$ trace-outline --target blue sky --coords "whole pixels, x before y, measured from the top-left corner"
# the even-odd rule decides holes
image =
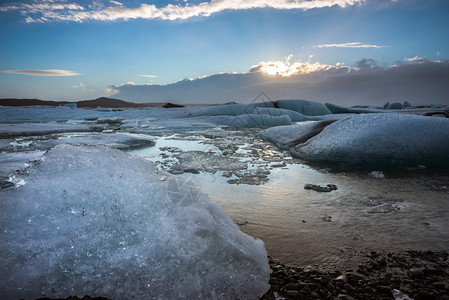
[[[195,79],[222,73],[248,73],[255,65],[269,80],[288,79],[289,75],[298,77],[298,70],[311,81],[310,74],[318,76],[325,70],[347,67],[347,72],[354,71],[360,60],[369,59],[371,66],[385,69],[404,64],[442,63],[447,67],[449,54],[449,0],[322,0],[270,1],[202,0],[190,1],[95,1],[48,0],[44,1],[3,1],[0,8],[0,97],[33,98],[61,100],[79,100],[96,98],[102,96],[121,95],[131,101],[166,100],[145,95],[140,98],[126,97],[120,87],[132,88],[150,84],[158,87],[176,83],[186,78]],[[177,102],[176,95],[167,100]],[[311,97],[320,100],[319,93]]]

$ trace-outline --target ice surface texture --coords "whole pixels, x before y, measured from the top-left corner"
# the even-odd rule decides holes
[[[85,132],[102,130],[104,127],[92,125],[76,124],[49,123],[25,123],[23,124],[0,124],[0,137],[30,136],[35,135],[41,135],[57,133],[72,132]]]
[[[4,299],[33,299],[44,296],[56,298],[76,295],[105,296],[112,299],[147,299],[158,298],[167,299],[192,298],[215,299],[257,299],[268,289],[269,267],[263,242],[241,232],[224,211],[198,189],[187,181],[158,173],[151,162],[102,146],[84,146],[58,145],[47,153],[41,162],[32,166],[24,177],[26,184],[18,188],[0,192],[0,273],[0,293]]]
[[[273,127],[265,130],[260,133],[261,138],[275,144],[282,149],[287,149],[289,148],[305,142],[314,136],[322,131],[333,120],[319,121],[303,122],[295,125],[287,126],[283,126]]]
[[[292,110],[307,116],[313,116],[331,114],[331,112],[324,104],[317,102],[305,100],[277,100],[275,103],[278,108]]]
[[[260,135],[279,144],[289,143],[291,153],[295,156],[308,160],[390,163],[449,164],[449,119],[434,118],[404,114],[385,113],[383,114],[362,114],[349,117],[335,122],[327,126],[318,134],[302,143],[292,143],[292,137],[303,136],[313,129],[313,126],[305,126],[295,125],[300,129],[298,134],[292,132],[296,127],[288,126],[268,129]]]

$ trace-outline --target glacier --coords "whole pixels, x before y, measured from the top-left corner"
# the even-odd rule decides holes
[[[152,162],[103,146],[78,146],[61,144],[46,152],[42,160],[33,163],[18,175],[24,184],[14,189],[0,191],[0,272],[8,276],[0,276],[0,292],[5,299],[33,299],[41,297],[62,298],[75,295],[81,297],[85,295],[107,297],[113,299],[189,299],[196,298],[219,299],[257,299],[268,290],[269,270],[267,255],[263,242],[241,232],[238,227],[219,206],[212,201],[187,179],[182,179],[157,171]]]

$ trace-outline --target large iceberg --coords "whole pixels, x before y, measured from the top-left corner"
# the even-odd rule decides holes
[[[285,115],[289,116],[292,122],[299,122],[311,120],[311,118],[309,117],[294,111],[286,109],[281,109],[262,107],[258,107],[254,109],[254,112],[258,114],[266,114],[272,116],[280,116]]]
[[[261,132],[259,136],[263,139],[273,143],[277,146],[282,149],[287,149],[296,145],[304,143],[311,138],[318,134],[328,125],[335,120],[325,120],[323,121],[316,121],[302,122],[298,124],[289,126],[281,126],[269,128]]]
[[[305,100],[279,100],[275,101],[276,108],[287,109],[292,110],[307,116],[313,116],[331,114],[331,111],[323,104],[318,102]]]
[[[22,176],[24,185],[14,189],[0,191],[0,272],[7,276],[0,276],[0,293],[3,299],[32,299],[43,297],[62,298],[75,295],[104,296],[113,299],[257,299],[269,289],[269,269],[266,250],[262,241],[242,233],[223,210],[187,180],[180,179],[157,171],[152,163],[138,157],[134,157],[120,151],[102,146],[75,146],[62,144],[47,152],[43,160],[27,169]]]
[[[264,127],[268,127],[286,125],[291,125],[291,118],[287,115],[276,116],[272,116],[265,114],[244,114],[233,117],[231,116],[226,116],[222,118],[219,124],[237,128],[247,128]]]
[[[384,113],[382,114],[362,114],[348,117],[332,123],[314,135],[312,134],[314,129],[313,125],[304,125],[298,134],[292,133],[295,129],[288,126],[269,129],[261,133],[261,136],[278,144],[287,144],[293,156],[308,160],[387,163],[449,164],[449,119],[435,118],[405,114]],[[291,137],[305,136],[309,134],[314,136],[307,139],[299,139],[297,143]]]

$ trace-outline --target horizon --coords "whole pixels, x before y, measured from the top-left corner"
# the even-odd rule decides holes
[[[381,105],[386,102],[399,102],[408,101],[413,104],[448,104],[449,84],[449,43],[446,36],[449,25],[449,2],[441,0],[405,0],[257,1],[244,2],[229,0],[138,1],[98,1],[88,5],[78,1],[55,0],[5,1],[0,7],[0,98],[30,98],[54,101],[78,101],[108,97],[136,103],[161,102],[207,104],[231,102],[249,103],[262,91],[272,99],[301,99],[345,105]]]

